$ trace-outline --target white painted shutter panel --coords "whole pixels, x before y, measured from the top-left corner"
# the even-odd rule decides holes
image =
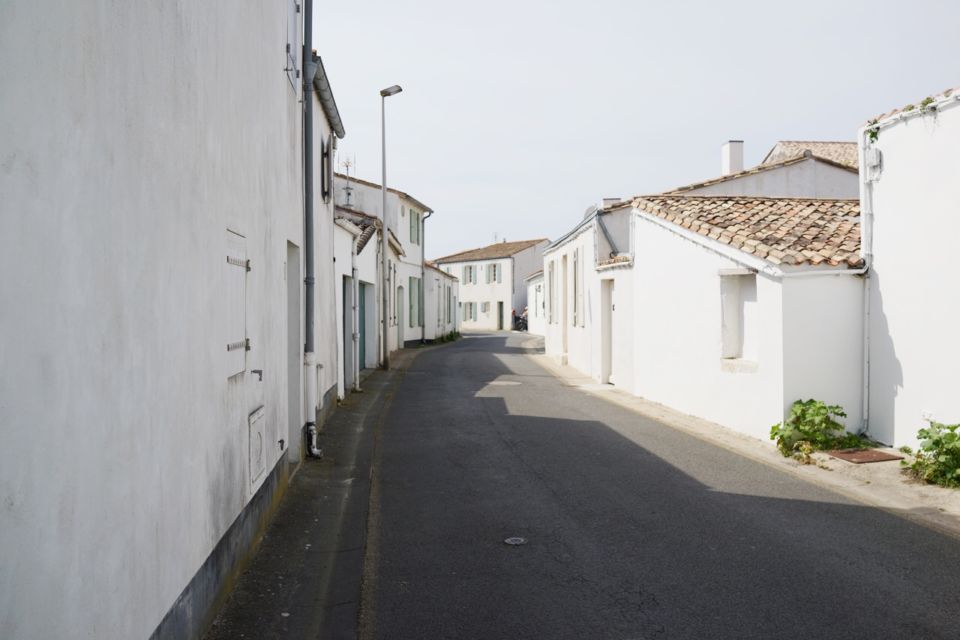
[[[224,289],[226,297],[226,316],[225,347],[226,351],[225,368],[225,376],[229,377],[246,370],[246,359],[247,341],[245,317],[246,305],[246,281],[247,271],[246,242],[244,237],[229,230],[226,233],[226,258],[224,264]]]
[[[495,266],[496,272],[496,279],[497,283],[502,283],[502,265],[497,265]]]

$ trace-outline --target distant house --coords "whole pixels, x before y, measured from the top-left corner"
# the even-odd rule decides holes
[[[464,330],[511,330],[513,313],[520,315],[527,304],[527,292],[525,278],[542,267],[542,251],[550,242],[545,239],[524,240],[526,241],[501,242],[443,257],[434,262],[445,271],[459,278],[461,297],[461,322]]]
[[[860,129],[862,202],[865,234],[862,254],[869,265],[867,321],[868,331],[868,433],[884,442],[915,444],[917,430],[931,420],[947,423],[960,423],[960,395],[957,388],[956,362],[960,361],[960,341],[955,324],[960,305],[957,283],[960,279],[956,256],[956,240],[960,233],[960,87],[917,102],[915,106],[888,112]]]
[[[740,195],[793,198],[856,198],[860,196],[855,142],[779,142],[770,150],[762,163],[750,169],[743,169],[743,141],[730,141],[723,146],[721,153],[721,176],[676,188],[666,193],[681,195]]]

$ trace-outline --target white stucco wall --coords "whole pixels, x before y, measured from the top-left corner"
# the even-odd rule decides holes
[[[847,170],[814,158],[810,158],[797,163],[772,169],[724,181],[719,183],[685,191],[683,195],[740,195],[778,197],[832,198],[859,198],[859,182],[857,172]]]
[[[872,184],[873,226],[873,261],[870,280],[870,433],[882,441],[897,444],[915,444],[916,431],[925,425],[924,416],[929,414],[938,422],[955,423],[960,421],[960,396],[957,392],[955,364],[960,358],[960,339],[957,335],[955,319],[960,308],[960,292],[956,285],[960,271],[957,265],[955,244],[960,232],[960,157],[957,153],[960,136],[960,106],[955,99],[934,115],[916,116],[880,130],[876,146],[883,156],[883,168],[878,180]]]
[[[532,274],[542,269],[543,261],[543,250],[550,244],[545,240],[540,243],[516,253],[512,257],[512,283],[511,308],[508,312],[508,318],[512,309],[518,316],[522,314],[524,308],[528,304],[525,280]]]
[[[555,311],[550,322],[550,309],[548,305],[548,322],[545,329],[545,352],[559,358],[577,369],[594,377],[599,375],[599,366],[594,367],[594,360],[599,358],[599,342],[595,339],[599,330],[599,291],[595,268],[595,226],[591,224],[580,229],[576,234],[557,247],[553,247],[542,257],[544,273],[548,274],[553,263],[556,275],[556,294]],[[581,314],[576,313],[574,294],[574,257],[577,253],[577,266],[584,289],[579,293]],[[564,333],[566,333],[566,346],[564,346]]]
[[[636,227],[632,333],[634,341],[634,393],[684,412],[716,422],[758,438],[767,439],[771,425],[779,421],[783,414],[783,361],[781,288],[779,283],[762,275],[756,276],[756,364],[741,371],[730,371],[721,358],[721,322],[720,269],[738,269],[737,264],[638,217]]]
[[[0,93],[0,290],[0,419],[5,439],[0,451],[0,636],[7,638],[147,638],[281,457],[278,439],[288,440],[286,245],[302,248],[301,104],[285,73],[286,9],[282,4],[257,3],[239,12],[227,2],[183,4],[65,3],[56,8],[16,1],[0,22],[1,83],[9,89]],[[243,354],[243,373],[228,378],[224,371],[231,314],[227,298],[227,228],[243,234],[251,269],[245,278],[244,314],[251,350]],[[252,479],[248,414],[263,405],[263,470]],[[262,383],[250,369],[264,370]]]
[[[424,327],[427,340],[435,340],[457,330],[457,310],[455,300],[459,300],[459,288],[457,279],[438,269],[427,267],[425,271]]]
[[[527,330],[529,334],[544,336],[546,329],[546,291],[543,274],[541,273],[536,276],[528,279],[526,283],[528,293],[527,296],[527,310],[528,314],[527,319],[528,326]]]
[[[842,406],[847,414],[844,424],[850,432],[858,432],[862,423],[863,277],[848,275],[833,275],[786,278],[782,279],[783,331],[784,410],[788,411],[794,400],[816,399]]]

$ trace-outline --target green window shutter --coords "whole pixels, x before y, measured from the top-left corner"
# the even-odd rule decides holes
[[[414,317],[413,319],[414,303],[414,289],[413,291],[414,278],[409,276],[408,281],[409,304],[408,307],[408,319],[409,327],[413,327]]]

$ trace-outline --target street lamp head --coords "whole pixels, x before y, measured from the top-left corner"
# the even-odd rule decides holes
[[[388,97],[400,93],[403,89],[398,85],[394,85],[380,91],[380,95],[383,97]]]

